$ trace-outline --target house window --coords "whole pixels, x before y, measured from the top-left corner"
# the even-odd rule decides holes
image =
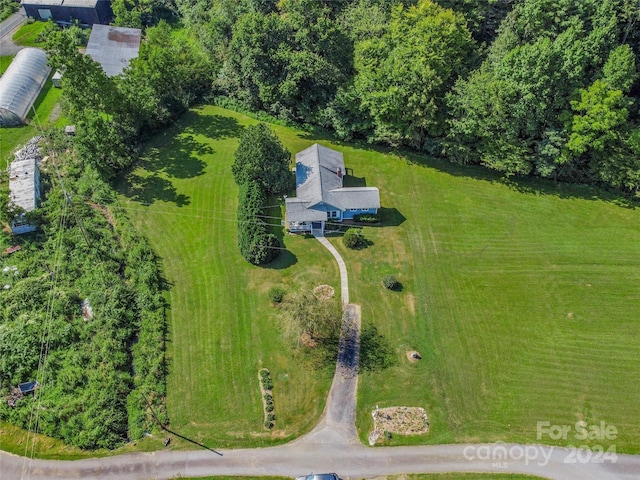
[[[338,216],[338,212],[336,211],[330,211],[329,214],[329,218],[337,218]]]
[[[359,210],[356,208],[351,208],[349,209],[351,212],[355,212]]]
[[[38,9],[38,12],[41,20],[47,20],[53,17],[50,9]]]

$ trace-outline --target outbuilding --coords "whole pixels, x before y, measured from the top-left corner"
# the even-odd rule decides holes
[[[101,65],[104,71],[109,78],[120,74],[129,64],[130,60],[138,56],[141,40],[141,29],[110,26],[106,25],[94,25],[90,35],[86,50],[86,54]]]
[[[14,234],[22,234],[32,232],[36,230],[37,226],[30,223],[24,214],[35,210],[38,206],[40,195],[40,178],[37,158],[15,159],[10,165],[9,194],[9,200],[10,204],[19,207],[23,212],[16,216],[11,223],[11,229]]]
[[[70,25],[75,21],[79,22],[81,26],[91,26],[95,24],[108,24],[113,17],[110,0],[22,0],[21,3],[28,17],[38,20],[46,21],[50,19],[55,22],[61,25]]]
[[[46,52],[36,48],[26,48],[19,51],[5,72],[0,79],[0,126],[15,126],[25,122],[29,111],[37,98],[50,72],[50,68],[47,64]]]

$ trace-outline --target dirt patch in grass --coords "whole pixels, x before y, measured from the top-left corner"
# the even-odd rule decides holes
[[[426,411],[420,407],[411,407],[402,406],[398,407],[376,408],[372,413],[374,424],[374,429],[369,436],[369,442],[372,446],[383,434],[416,435],[428,433],[430,426],[427,417]]]
[[[407,351],[406,354],[408,360],[412,362],[416,362],[421,361],[422,357],[420,353],[414,350],[410,351]]]

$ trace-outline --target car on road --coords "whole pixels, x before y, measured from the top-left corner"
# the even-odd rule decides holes
[[[337,474],[333,473],[326,473],[324,474],[311,474],[309,475],[296,477],[296,480],[340,480],[340,479]]]

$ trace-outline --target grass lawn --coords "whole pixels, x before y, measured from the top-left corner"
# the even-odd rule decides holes
[[[170,285],[170,323],[168,401],[171,429],[184,436],[211,447],[254,446],[284,442],[314,426],[323,408],[333,372],[329,368],[316,373],[298,359],[292,358],[280,338],[276,311],[268,301],[267,290],[276,283],[291,288],[301,282],[338,284],[338,269],[319,243],[289,237],[285,239],[289,252],[268,268],[252,267],[241,258],[236,245],[237,190],[230,169],[239,134],[245,126],[255,122],[247,117],[217,108],[207,107],[186,114],[176,125],[152,141],[136,170],[129,175],[120,190],[124,193],[122,204],[132,220],[149,239],[162,261],[165,275]],[[272,433],[264,429],[258,375],[261,366],[269,369],[274,382],[276,428]],[[192,444],[183,441],[185,448],[193,448]]]
[[[47,27],[47,22],[41,21],[36,21],[32,23],[26,23],[17,30],[12,37],[12,41],[17,44],[28,47],[35,47],[42,48],[43,43],[37,41],[40,34]]]
[[[337,238],[331,241],[343,252],[350,274],[351,300],[362,305],[363,326],[376,325],[381,336],[362,346],[371,353],[385,345],[394,352],[395,366],[362,373],[359,384],[358,425],[363,441],[372,425],[371,410],[377,406],[425,406],[432,431],[423,437],[392,437],[390,444],[432,443],[500,440],[581,445],[572,432],[565,441],[536,436],[537,421],[569,426],[582,419],[591,425],[604,421],[618,429],[616,441],[591,441],[606,448],[614,442],[619,452],[640,452],[640,435],[636,420],[640,415],[640,355],[637,313],[640,296],[640,235],[638,210],[622,207],[596,190],[535,181],[506,182],[486,170],[379,151],[368,146],[340,144],[278,126],[273,127],[288,148],[294,153],[317,141],[342,151],[353,175],[380,189],[385,227],[366,227],[365,234],[374,244],[361,251],[346,251]],[[154,140],[139,167],[128,179],[123,204],[162,258],[171,289],[171,369],[168,404],[174,430],[211,446],[256,445],[287,439],[312,427],[322,408],[331,373],[314,374],[289,356],[278,335],[278,324],[265,293],[272,284],[329,283],[337,287],[338,275],[333,260],[314,240],[285,236],[287,256],[272,268],[251,267],[242,260],[235,245],[236,189],[229,170],[240,129],[254,120],[216,107],[204,107],[186,115],[175,127]],[[278,427],[272,435],[263,431],[256,373],[261,365],[272,370]],[[399,292],[386,291],[380,283],[383,275],[395,273],[404,288]],[[423,355],[421,362],[409,363],[404,352],[415,349]]]
[[[0,168],[6,168],[7,162],[11,161],[14,150],[39,133],[32,108],[27,119],[27,124],[15,127],[0,127]],[[45,130],[51,126],[59,127],[64,126],[67,121],[64,117],[60,115],[59,107],[56,107],[62,95],[62,90],[57,88],[53,87],[51,80],[52,73],[47,80],[34,105],[40,122]]]
[[[16,55],[8,55],[4,56],[0,56],[0,75],[4,74],[4,73],[12,61],[15,56]]]
[[[640,432],[635,427],[640,410],[640,384],[634,380],[640,373],[638,302],[640,298],[640,235],[638,211],[601,198],[597,190],[532,181],[507,184],[485,170],[383,154],[375,151],[341,148],[356,175],[366,175],[368,184],[380,186],[383,206],[392,209],[383,214],[392,223],[400,225],[364,229],[373,245],[362,251],[346,251],[339,240],[333,242],[344,254],[351,277],[352,301],[362,304],[363,323],[373,322],[396,351],[396,366],[383,371],[364,373],[360,378],[358,425],[363,441],[372,427],[371,411],[377,406],[409,405],[425,407],[430,417],[431,433],[422,437],[394,437],[389,444],[504,440],[511,441],[556,443],[547,436],[537,439],[537,421],[546,421],[553,425],[572,425],[572,432],[560,444],[585,444],[575,438],[574,424],[581,419],[593,426],[603,421],[619,429],[615,441],[591,441],[606,448],[614,443],[619,451],[640,452]],[[380,283],[383,275],[394,273],[403,285],[402,292],[387,292]],[[416,349],[424,359],[417,363],[407,362],[406,351]]]

